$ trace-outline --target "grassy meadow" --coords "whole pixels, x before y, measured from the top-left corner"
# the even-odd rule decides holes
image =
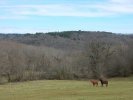
[[[109,87],[103,87],[97,86],[99,87],[93,87],[91,83],[88,81],[84,81],[66,80],[48,80],[34,81],[15,83],[9,83],[4,85],[0,85],[0,100],[133,100],[133,77],[129,78],[120,78],[110,79],[109,82]]]

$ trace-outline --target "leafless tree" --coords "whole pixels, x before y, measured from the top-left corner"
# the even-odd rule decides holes
[[[87,44],[85,52],[85,56],[88,60],[89,63],[88,68],[89,66],[88,70],[90,67],[93,75],[93,77],[98,77],[102,75],[105,75],[106,67],[108,67],[107,63],[109,59],[113,54],[114,53],[114,49],[112,48],[111,44],[104,41],[95,40],[95,41],[93,40]]]

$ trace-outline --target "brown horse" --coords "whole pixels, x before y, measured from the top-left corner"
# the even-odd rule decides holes
[[[108,84],[108,80],[103,78],[99,78],[99,79],[101,83],[102,88],[104,85],[105,84],[107,88]]]
[[[90,81],[93,85],[94,86],[98,86],[98,80],[90,80]]]

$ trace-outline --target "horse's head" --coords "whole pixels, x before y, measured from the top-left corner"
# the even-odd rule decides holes
[[[99,81],[102,81],[104,79],[100,78],[99,77]]]
[[[93,83],[93,80],[92,79],[89,81]]]
[[[107,80],[105,76],[101,75],[99,78],[100,81]]]

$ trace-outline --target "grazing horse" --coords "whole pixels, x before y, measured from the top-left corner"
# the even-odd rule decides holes
[[[98,86],[98,80],[90,80],[90,81],[93,85],[94,86]]]
[[[107,79],[99,78],[99,79],[101,83],[102,88],[105,83],[106,87],[108,86],[108,80]]]

